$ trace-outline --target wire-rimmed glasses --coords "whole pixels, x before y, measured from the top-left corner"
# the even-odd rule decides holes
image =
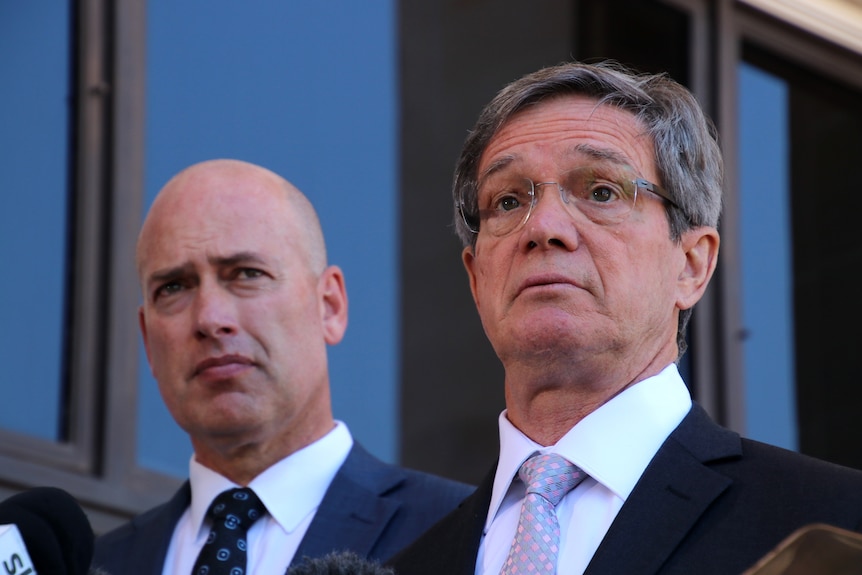
[[[497,237],[511,233],[526,223],[539,200],[539,190],[546,186],[556,186],[563,204],[572,216],[582,215],[598,225],[612,225],[624,221],[634,209],[640,190],[646,190],[675,205],[669,194],[660,187],[640,177],[630,167],[611,163],[582,166],[568,170],[556,181],[536,182],[510,169],[505,168],[484,177],[479,183],[477,193],[478,212],[469,210],[461,197],[459,209],[466,225],[472,232],[477,233],[482,229]]]

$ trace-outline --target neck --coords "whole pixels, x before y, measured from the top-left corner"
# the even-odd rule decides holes
[[[630,369],[628,364],[617,362],[615,371],[605,366],[592,369],[587,365],[569,366],[544,365],[540,366],[507,366],[505,385],[507,416],[513,425],[534,441],[544,446],[554,445],[571,429],[584,418],[633,384],[660,373],[673,360],[666,358],[657,359],[638,371]]]
[[[269,441],[241,440],[236,439],[215,441],[205,441],[192,439],[196,461],[241,486],[247,486],[252,480],[274,464],[320,439],[330,432],[336,425],[331,417],[312,428],[305,428],[301,430],[295,430],[290,433]]]

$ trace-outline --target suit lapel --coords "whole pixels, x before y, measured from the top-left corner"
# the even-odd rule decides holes
[[[417,574],[474,575],[477,557],[491,498],[495,469],[492,469],[489,475],[482,481],[474,492],[469,496],[454,510],[424,533],[418,540],[391,559],[386,565],[393,567],[397,574]]]
[[[661,447],[619,512],[584,574],[595,575],[610,573],[630,573],[649,574],[656,573],[709,506],[731,483],[730,479],[705,465],[708,461],[741,455],[739,436],[714,424],[700,407],[696,405],[680,425]]]
[[[348,548],[361,555],[368,555],[401,504],[396,501],[382,497],[382,494],[404,480],[404,474],[389,471],[384,475],[371,457],[363,448],[356,443],[330,485],[293,559],[292,564],[300,563],[304,557],[319,557],[333,551],[332,541],[339,541],[342,548]]]
[[[179,490],[165,505],[158,509],[133,519],[135,533],[131,540],[131,544],[128,550],[128,556],[123,558],[123,563],[136,566],[135,573],[151,575],[161,575],[168,547],[175,528],[179,519],[191,502],[191,486],[187,480]]]
[[[488,513],[496,468],[496,466],[487,477],[480,483],[475,492],[465,499],[453,513],[460,519],[449,532],[450,542],[440,546],[439,552],[441,557],[451,557],[445,562],[458,568],[452,571],[452,575],[474,575],[476,567],[477,556]]]

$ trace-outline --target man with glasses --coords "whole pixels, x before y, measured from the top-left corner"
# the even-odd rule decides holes
[[[611,63],[592,65],[570,63],[537,71],[508,85],[486,106],[464,145],[454,180],[455,223],[464,245],[462,257],[483,327],[504,368],[506,409],[499,417],[501,447],[497,465],[471,497],[391,562],[397,573],[462,575],[563,574],[740,574],[799,526],[819,522],[862,530],[862,474],[743,438],[715,424],[692,400],[676,365],[685,350],[685,329],[693,306],[702,296],[715,270],[719,247],[718,221],[721,209],[722,160],[713,129],[692,94],[664,75],[640,75]]]

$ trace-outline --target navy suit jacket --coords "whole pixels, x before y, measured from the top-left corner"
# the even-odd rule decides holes
[[[377,459],[355,443],[347,458],[330,485],[296,553],[292,564],[300,563],[304,557],[319,557],[332,551],[349,550],[373,560],[382,561],[401,549],[453,508],[473,490],[470,486],[432,475],[393,466]],[[146,512],[97,539],[92,565],[116,575],[161,575],[168,546],[177,522],[191,502],[191,485],[187,481],[170,501]]]
[[[862,532],[862,471],[845,468],[744,438],[712,422],[703,409],[696,405],[658,451],[613,522],[587,568],[584,575],[719,575],[740,575],[793,531],[804,525],[820,522]],[[389,562],[398,575],[473,575],[479,546],[490,502],[494,473],[493,469],[473,494],[456,509]]]

